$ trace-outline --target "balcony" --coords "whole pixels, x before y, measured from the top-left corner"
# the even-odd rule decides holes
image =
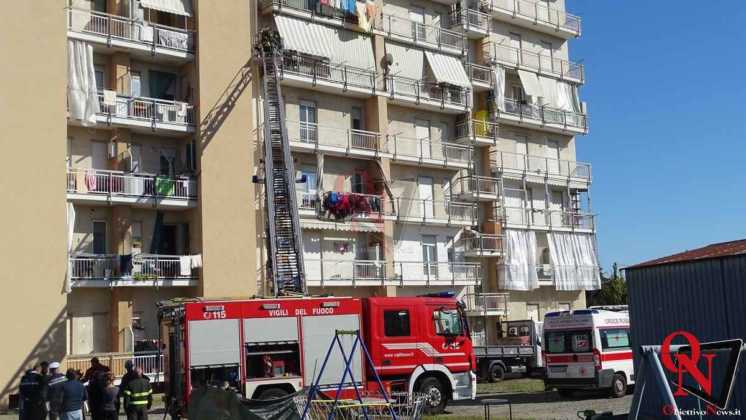
[[[552,54],[542,54],[491,42],[484,45],[484,49],[485,60],[490,60],[508,67],[525,69],[545,75],[575,83],[584,83],[585,79],[584,66],[581,64],[557,58]]]
[[[459,123],[456,127],[456,138],[459,143],[492,146],[497,145],[499,130],[498,124],[493,122],[476,119],[468,119],[470,120]]]
[[[437,50],[451,54],[462,55],[466,53],[466,42],[462,33],[437,26],[428,25],[416,22],[406,18],[387,14],[383,14],[382,18],[378,23],[375,29],[384,33],[384,35],[393,40],[400,41],[413,44],[420,47]]]
[[[73,287],[135,287],[196,286],[198,279],[198,269],[192,267],[191,256],[144,254],[139,254],[132,256],[123,256],[108,254],[103,255],[95,254],[75,254],[70,256],[68,261],[71,279]]]
[[[380,133],[362,130],[349,129],[299,121],[286,121],[286,125],[291,148],[296,151],[315,152],[319,151],[329,154],[341,156],[349,156],[370,159],[382,156],[391,157],[385,138]]]
[[[373,232],[379,232],[383,230],[383,220],[395,217],[394,205],[387,197],[382,195],[327,191],[319,195],[314,192],[297,191],[297,203],[301,220],[301,227],[311,229],[322,229],[342,231]]]
[[[471,203],[462,203],[446,201],[438,201],[422,199],[396,197],[397,220],[401,222],[453,226],[472,226],[476,224],[477,220],[477,208],[475,204]]]
[[[304,259],[306,281],[309,286],[377,286],[384,285],[386,281],[386,262],[382,260],[334,260],[312,259]]]
[[[161,130],[177,133],[194,133],[195,114],[193,106],[184,102],[142,97],[131,97],[117,95],[114,103],[107,103],[104,99],[104,92],[98,93],[100,111],[97,115],[98,124],[103,124],[133,128],[146,132]]]
[[[552,132],[564,134],[587,134],[588,130],[588,120],[586,114],[562,110],[547,106],[531,104],[524,101],[506,98],[502,109],[498,111],[496,117],[498,123],[502,122],[513,125],[524,125]]]
[[[395,278],[393,284],[401,286],[445,286],[468,285],[474,286],[480,284],[482,279],[481,264],[477,263],[461,262],[406,262],[394,261],[394,268]]]
[[[391,102],[404,106],[411,107],[416,107],[455,114],[459,114],[468,110],[471,102],[470,95],[470,90],[458,86],[437,84],[432,82],[408,78],[400,76],[386,76],[386,90]]]
[[[469,175],[456,178],[451,184],[452,196],[457,197],[461,200],[466,201],[496,201],[500,196],[500,180],[497,178]]]
[[[525,178],[529,181],[548,182],[554,181],[562,185],[573,183],[578,186],[587,188],[591,181],[591,164],[570,160],[562,160],[495,150],[490,153],[490,158],[492,170],[504,176],[513,176],[519,179]]]
[[[157,351],[145,351],[141,352],[103,353],[74,355],[67,355],[61,362],[60,372],[64,372],[70,369],[83,372],[90,367],[90,361],[93,356],[98,357],[102,364],[109,367],[111,372],[116,379],[121,379],[126,372],[125,365],[128,361],[133,363],[133,365],[140,368],[144,374],[149,378],[151,383],[162,382],[164,367],[163,365],[164,355]]]
[[[509,307],[510,297],[509,293],[468,293],[463,296],[462,301],[465,305],[465,310],[468,316],[507,316],[509,313]]]
[[[534,0],[483,0],[482,5],[491,12],[492,16],[499,20],[566,39],[581,36],[581,21],[580,17],[570,14],[560,9],[548,6],[546,3]]]
[[[465,65],[465,69],[475,91],[483,91],[492,90],[494,83],[493,70],[489,67],[480,65],[473,63],[469,63]]]
[[[67,23],[68,37],[93,43],[95,48],[109,49],[127,51],[142,58],[157,56],[169,61],[181,62],[193,59],[194,43],[194,32],[189,30],[138,21],[130,18],[87,10],[72,8],[67,8]]]
[[[577,231],[585,233],[590,233],[595,232],[595,215],[593,214],[580,211],[571,211],[559,209],[535,209],[511,206],[507,206],[502,209],[506,221],[505,224],[507,228],[528,228],[540,230],[573,231]]]
[[[368,69],[362,69],[341,64],[330,63],[329,61],[296,54],[287,54],[283,56],[282,65],[278,70],[283,84],[324,92],[338,94],[342,93],[358,97],[368,97],[375,94],[376,82],[376,74],[374,70]]]
[[[562,278],[590,278],[595,276],[599,272],[600,267],[592,265],[563,265],[543,264],[535,267],[536,269],[540,287],[541,286],[554,286],[556,277],[559,276]]]
[[[474,236],[461,238],[464,245],[464,255],[467,257],[498,257],[504,255],[503,241],[503,237],[499,235],[481,234],[477,234]]]
[[[197,198],[197,185],[195,180],[189,177],[179,177],[171,178],[159,175],[83,168],[67,168],[67,199],[80,204],[126,205],[137,207],[169,209],[183,209],[195,207]]]
[[[358,21],[357,16],[349,15],[337,8],[327,7],[321,7],[320,3],[307,0],[260,0],[258,5],[263,14],[273,13],[277,13],[334,26],[346,27],[351,30],[359,30]]]
[[[427,138],[420,139],[398,135],[388,135],[388,150],[393,154],[392,159],[400,163],[406,164],[409,163],[419,166],[440,167],[459,169],[466,169],[471,167],[472,157],[472,148],[463,144],[442,142]]]
[[[461,32],[470,39],[479,39],[488,35],[491,29],[492,17],[488,14],[472,9],[463,9],[458,11],[452,11],[449,17],[450,19],[450,28]]]

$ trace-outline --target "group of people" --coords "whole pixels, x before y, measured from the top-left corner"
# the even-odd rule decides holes
[[[45,420],[48,416],[50,420],[84,420],[84,408],[86,404],[92,420],[117,420],[122,399],[128,420],[147,420],[147,415],[152,403],[152,390],[148,377],[129,360],[125,363],[125,372],[118,386],[114,384],[114,377],[109,368],[101,363],[95,356],[91,361],[91,365],[84,374],[74,369],[68,369],[64,375],[60,371],[60,364],[56,362],[43,362],[27,371],[21,379],[19,390],[20,398],[19,420]]]

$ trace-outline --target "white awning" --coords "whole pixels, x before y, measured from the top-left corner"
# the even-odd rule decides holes
[[[192,7],[191,0],[140,0],[141,7],[175,14],[183,16],[192,16]]]
[[[538,97],[543,96],[541,87],[537,76],[535,73],[519,69],[518,72],[524,90],[526,94],[531,96],[535,98]]]
[[[556,79],[551,78],[542,76],[538,76],[545,104],[555,108],[560,108],[558,100],[558,88]]]
[[[343,29],[332,29],[332,38],[331,43],[332,47],[332,61],[361,69],[375,70],[375,61],[372,41],[370,36]]]
[[[393,63],[390,67],[390,75],[395,76],[399,76],[419,80],[423,78],[424,59],[422,50],[416,48],[404,46],[389,42],[385,43],[386,53],[393,55]]]
[[[427,51],[425,55],[435,78],[440,83],[446,83],[467,88],[471,87],[470,81],[460,60],[454,57]]]
[[[314,56],[332,59],[333,53],[331,43],[331,35],[332,29],[323,25],[284,16],[276,16],[275,21],[279,32],[282,38],[284,49],[298,52]]]
[[[337,222],[317,220],[301,219],[301,226],[303,229],[314,230],[328,230],[337,231],[360,232],[383,232],[383,222],[380,223],[355,221],[356,222]]]

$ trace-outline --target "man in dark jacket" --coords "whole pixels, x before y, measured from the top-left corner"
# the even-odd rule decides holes
[[[59,373],[60,364],[56,362],[52,362],[49,366],[49,374],[50,372],[48,383],[47,396],[49,420],[58,420],[60,412],[60,408],[62,401],[62,389],[61,385],[67,380],[65,376],[60,372]]]
[[[124,390],[124,405],[128,420],[147,420],[148,416],[148,411],[152,405],[152,391],[149,380],[143,376],[141,368],[137,367],[134,371],[136,376],[128,382],[127,386]]]
[[[42,420],[45,416],[45,407],[46,393],[45,382],[42,376],[39,372],[39,367],[35,366],[29,369],[21,379],[19,391],[21,402],[21,410],[19,418],[22,420]]]
[[[85,387],[78,379],[78,373],[72,369],[68,369],[66,374],[67,381],[61,384],[62,400],[60,407],[60,416],[61,420],[83,420],[83,415],[82,410],[84,401],[87,399]]]

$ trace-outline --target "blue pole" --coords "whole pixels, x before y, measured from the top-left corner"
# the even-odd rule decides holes
[[[305,420],[310,406],[311,401],[314,396],[315,392],[318,387],[323,373],[325,369],[333,349],[334,343],[334,339],[333,339],[328,350],[326,354],[320,370],[318,376],[312,384],[307,397],[307,402],[300,420]],[[336,337],[336,331],[335,333],[335,339]]]
[[[341,344],[341,340],[337,340],[339,347],[341,353],[345,362],[345,367],[346,371],[349,371],[350,377],[358,400],[362,404],[364,403],[361,396],[356,383],[351,367],[356,348],[359,343],[363,346],[359,336],[359,331],[355,336],[352,348],[350,352],[349,358],[347,358],[344,350]],[[367,408],[363,407],[363,414],[366,420],[369,420],[367,413]]]
[[[385,400],[389,407],[389,410],[393,420],[397,420],[398,418],[395,412],[391,406],[391,403],[384,388],[380,377],[377,372],[367,348],[363,341],[362,348],[365,354],[368,365],[369,365],[381,392]],[[359,337],[359,329],[358,331],[358,339]]]

